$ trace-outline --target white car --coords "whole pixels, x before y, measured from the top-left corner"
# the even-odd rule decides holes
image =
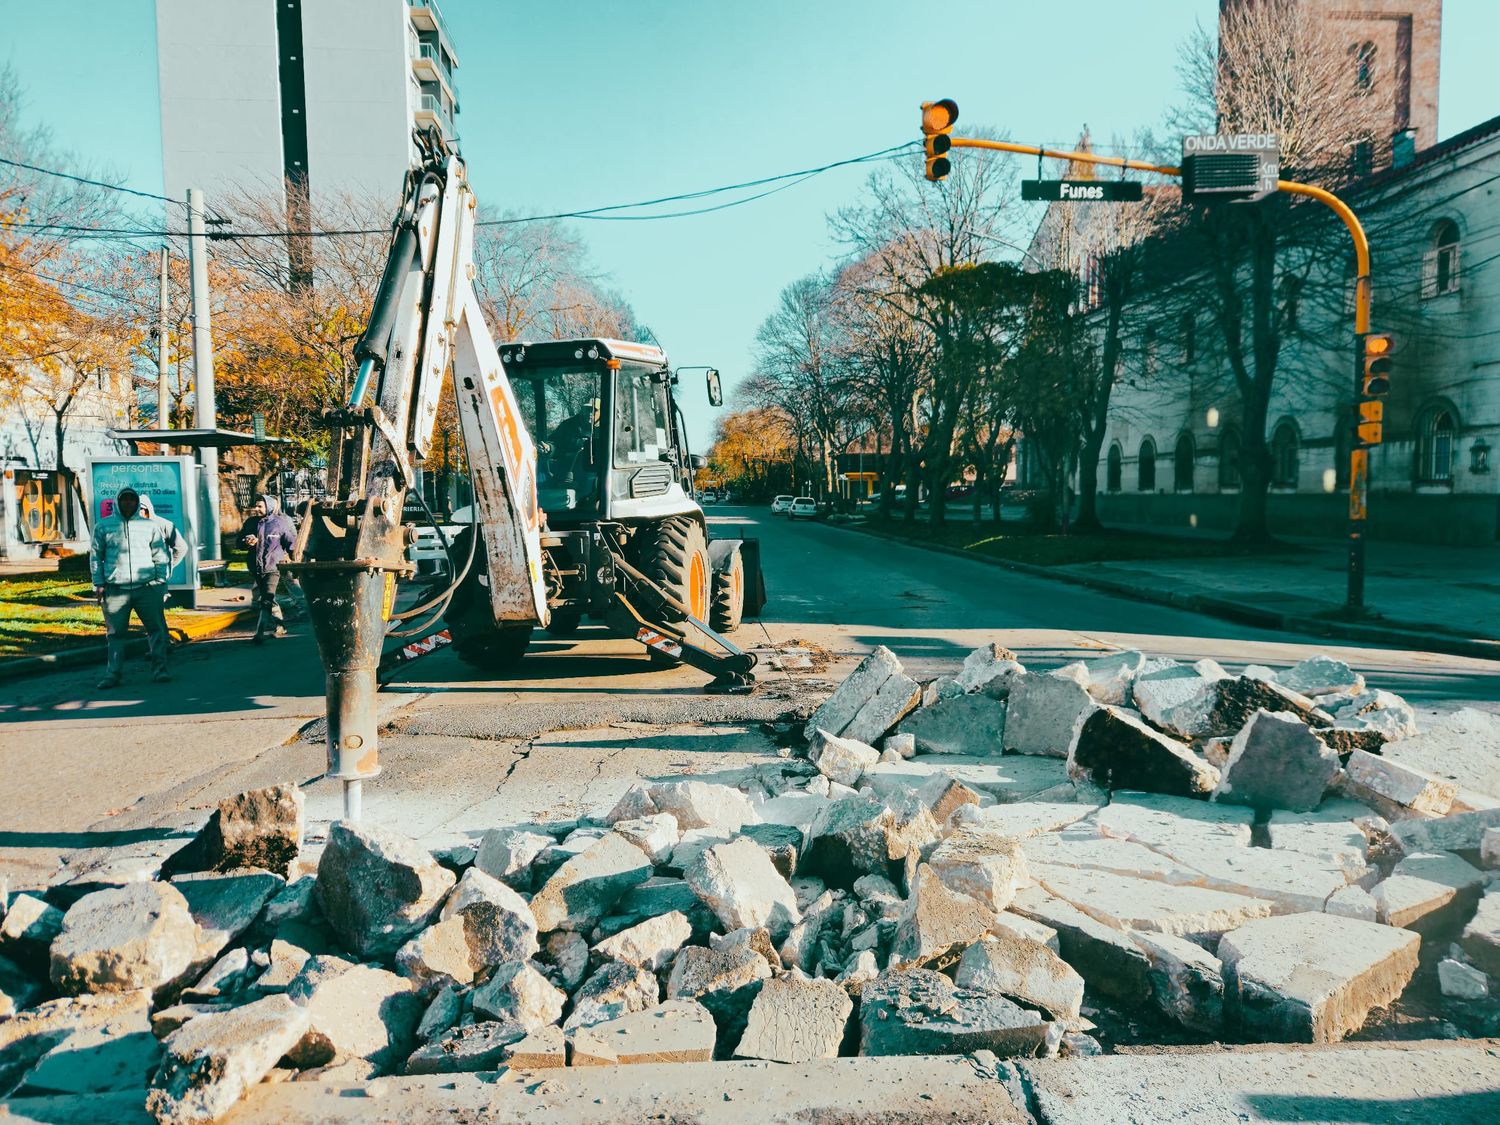
[[[773,499],[770,510],[772,514],[784,514],[789,513],[793,504],[795,498],[790,495],[778,495]]]
[[[815,518],[817,514],[817,508],[816,501],[811,497],[795,497],[788,511],[790,519],[796,519],[800,517]]]

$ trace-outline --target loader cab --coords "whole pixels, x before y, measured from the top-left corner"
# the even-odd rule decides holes
[[[524,420],[536,443],[538,501],[551,527],[562,528],[599,520],[648,520],[697,507],[691,499],[691,467],[681,417],[672,396],[672,375],[664,351],[645,345],[602,338],[507,345],[500,353]]]

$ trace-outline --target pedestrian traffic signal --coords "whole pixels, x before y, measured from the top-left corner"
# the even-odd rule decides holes
[[[947,156],[951,146],[951,131],[958,117],[958,107],[952,99],[944,99],[939,101],[923,103],[921,125],[924,136],[924,147],[926,162],[925,176],[929,182],[938,182],[951,172],[951,163]]]
[[[1388,333],[1370,333],[1363,338],[1361,393],[1366,399],[1384,395],[1390,390],[1390,379],[1392,338]]]

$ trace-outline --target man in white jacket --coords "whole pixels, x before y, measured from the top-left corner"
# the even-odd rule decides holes
[[[106,673],[96,686],[103,690],[120,684],[130,613],[134,610],[146,632],[155,681],[170,679],[167,663],[169,643],[164,611],[166,588],[173,562],[173,551],[165,536],[163,521],[139,515],[139,495],[128,486],[117,494],[114,514],[98,519],[91,536],[91,571],[95,595],[102,600],[107,638],[108,660]]]

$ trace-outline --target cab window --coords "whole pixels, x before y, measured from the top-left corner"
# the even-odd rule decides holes
[[[615,430],[615,461],[619,465],[660,460],[669,455],[671,446],[666,387],[654,379],[651,370],[622,366],[617,375]]]

